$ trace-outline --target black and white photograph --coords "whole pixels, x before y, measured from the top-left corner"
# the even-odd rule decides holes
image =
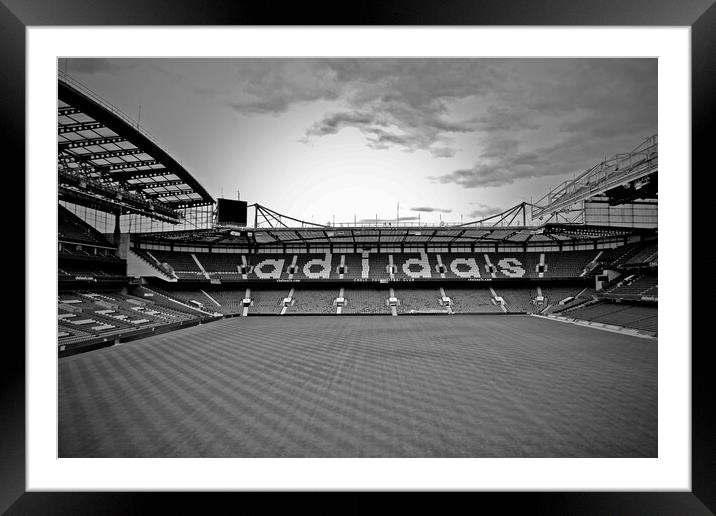
[[[69,57],[57,59],[57,358],[57,458],[659,458],[658,289],[659,60],[655,58],[281,57],[223,58]]]

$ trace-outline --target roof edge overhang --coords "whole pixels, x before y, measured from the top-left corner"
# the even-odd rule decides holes
[[[106,126],[119,135],[145,151],[190,186],[201,196],[201,200],[189,204],[203,205],[216,203],[214,199],[190,173],[155,142],[136,127],[132,126],[129,122],[109,110],[104,106],[59,77],[58,82],[58,99],[80,109],[89,116]]]

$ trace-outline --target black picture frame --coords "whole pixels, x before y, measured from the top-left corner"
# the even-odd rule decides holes
[[[25,126],[25,30],[28,26],[117,25],[465,25],[690,26],[692,31],[692,168],[705,174],[710,142],[706,131],[714,125],[714,97],[716,90],[716,7],[713,0],[499,0],[405,1],[387,0],[363,1],[342,5],[338,2],[287,5],[240,1],[140,0],[0,0],[0,32],[3,78],[0,82],[0,101],[2,105],[2,139],[5,155],[18,160],[12,169],[6,169],[6,178],[12,175],[19,179],[15,191],[30,195],[16,171],[24,170]],[[713,383],[709,358],[709,338],[697,339],[692,325],[692,342],[679,342],[672,345],[692,345],[692,488],[691,492],[473,493],[469,504],[497,503],[501,511],[519,508],[534,513],[569,514],[716,514],[716,467],[714,411],[708,388]],[[8,339],[4,344],[0,380],[0,436],[0,510],[9,514],[122,514],[152,511],[151,507],[174,505],[179,512],[209,512],[228,501],[232,514],[236,509],[235,494],[131,493],[93,493],[25,492],[25,352],[16,339]],[[345,497],[340,506],[342,512],[366,511],[374,504],[383,504],[382,496],[352,494]],[[702,236],[693,243],[703,247],[709,229],[697,230],[697,221],[709,221],[708,202],[693,201],[693,234]],[[322,504],[313,494],[291,494],[288,503],[295,509],[309,507],[316,511]],[[708,303],[693,304],[693,322],[705,321]],[[266,509],[287,501],[284,496],[260,499]],[[462,495],[439,501],[443,513],[449,504],[465,502]],[[409,503],[425,507],[423,494],[415,494]],[[256,500],[256,495],[244,495],[241,504]],[[693,260],[707,255],[692,251]]]

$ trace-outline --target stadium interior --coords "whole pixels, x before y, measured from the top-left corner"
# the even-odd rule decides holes
[[[151,137],[116,109],[66,76],[59,76],[58,127],[58,351],[62,356],[229,317],[369,314],[382,316],[488,314],[529,314],[590,322],[603,327],[631,329],[652,336],[657,336],[658,268],[658,239],[656,221],[657,136],[653,136],[631,152],[606,160],[546,195],[538,204],[522,203],[494,217],[459,225],[357,224],[320,225],[294,219],[258,204],[237,206],[220,199],[227,207],[218,212],[217,203],[200,184]],[[254,209],[254,223],[247,222],[247,210]]]
[[[655,134],[633,149],[603,149],[617,153],[550,190],[538,202],[524,202],[480,220],[431,223],[401,219],[360,222],[315,224],[247,200],[212,197],[188,169],[138,123],[61,71],[58,80],[58,252],[57,256],[58,450],[59,457],[656,457],[658,453],[658,227],[658,142]]]

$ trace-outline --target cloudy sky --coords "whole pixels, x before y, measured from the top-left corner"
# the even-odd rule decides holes
[[[655,59],[76,59],[60,61],[59,67],[137,120],[214,195],[235,198],[238,189],[242,198],[298,218],[318,222],[395,218],[398,202],[402,220],[443,221],[477,220],[525,201],[540,199],[550,188],[614,154],[629,151],[657,130],[657,63]]]

